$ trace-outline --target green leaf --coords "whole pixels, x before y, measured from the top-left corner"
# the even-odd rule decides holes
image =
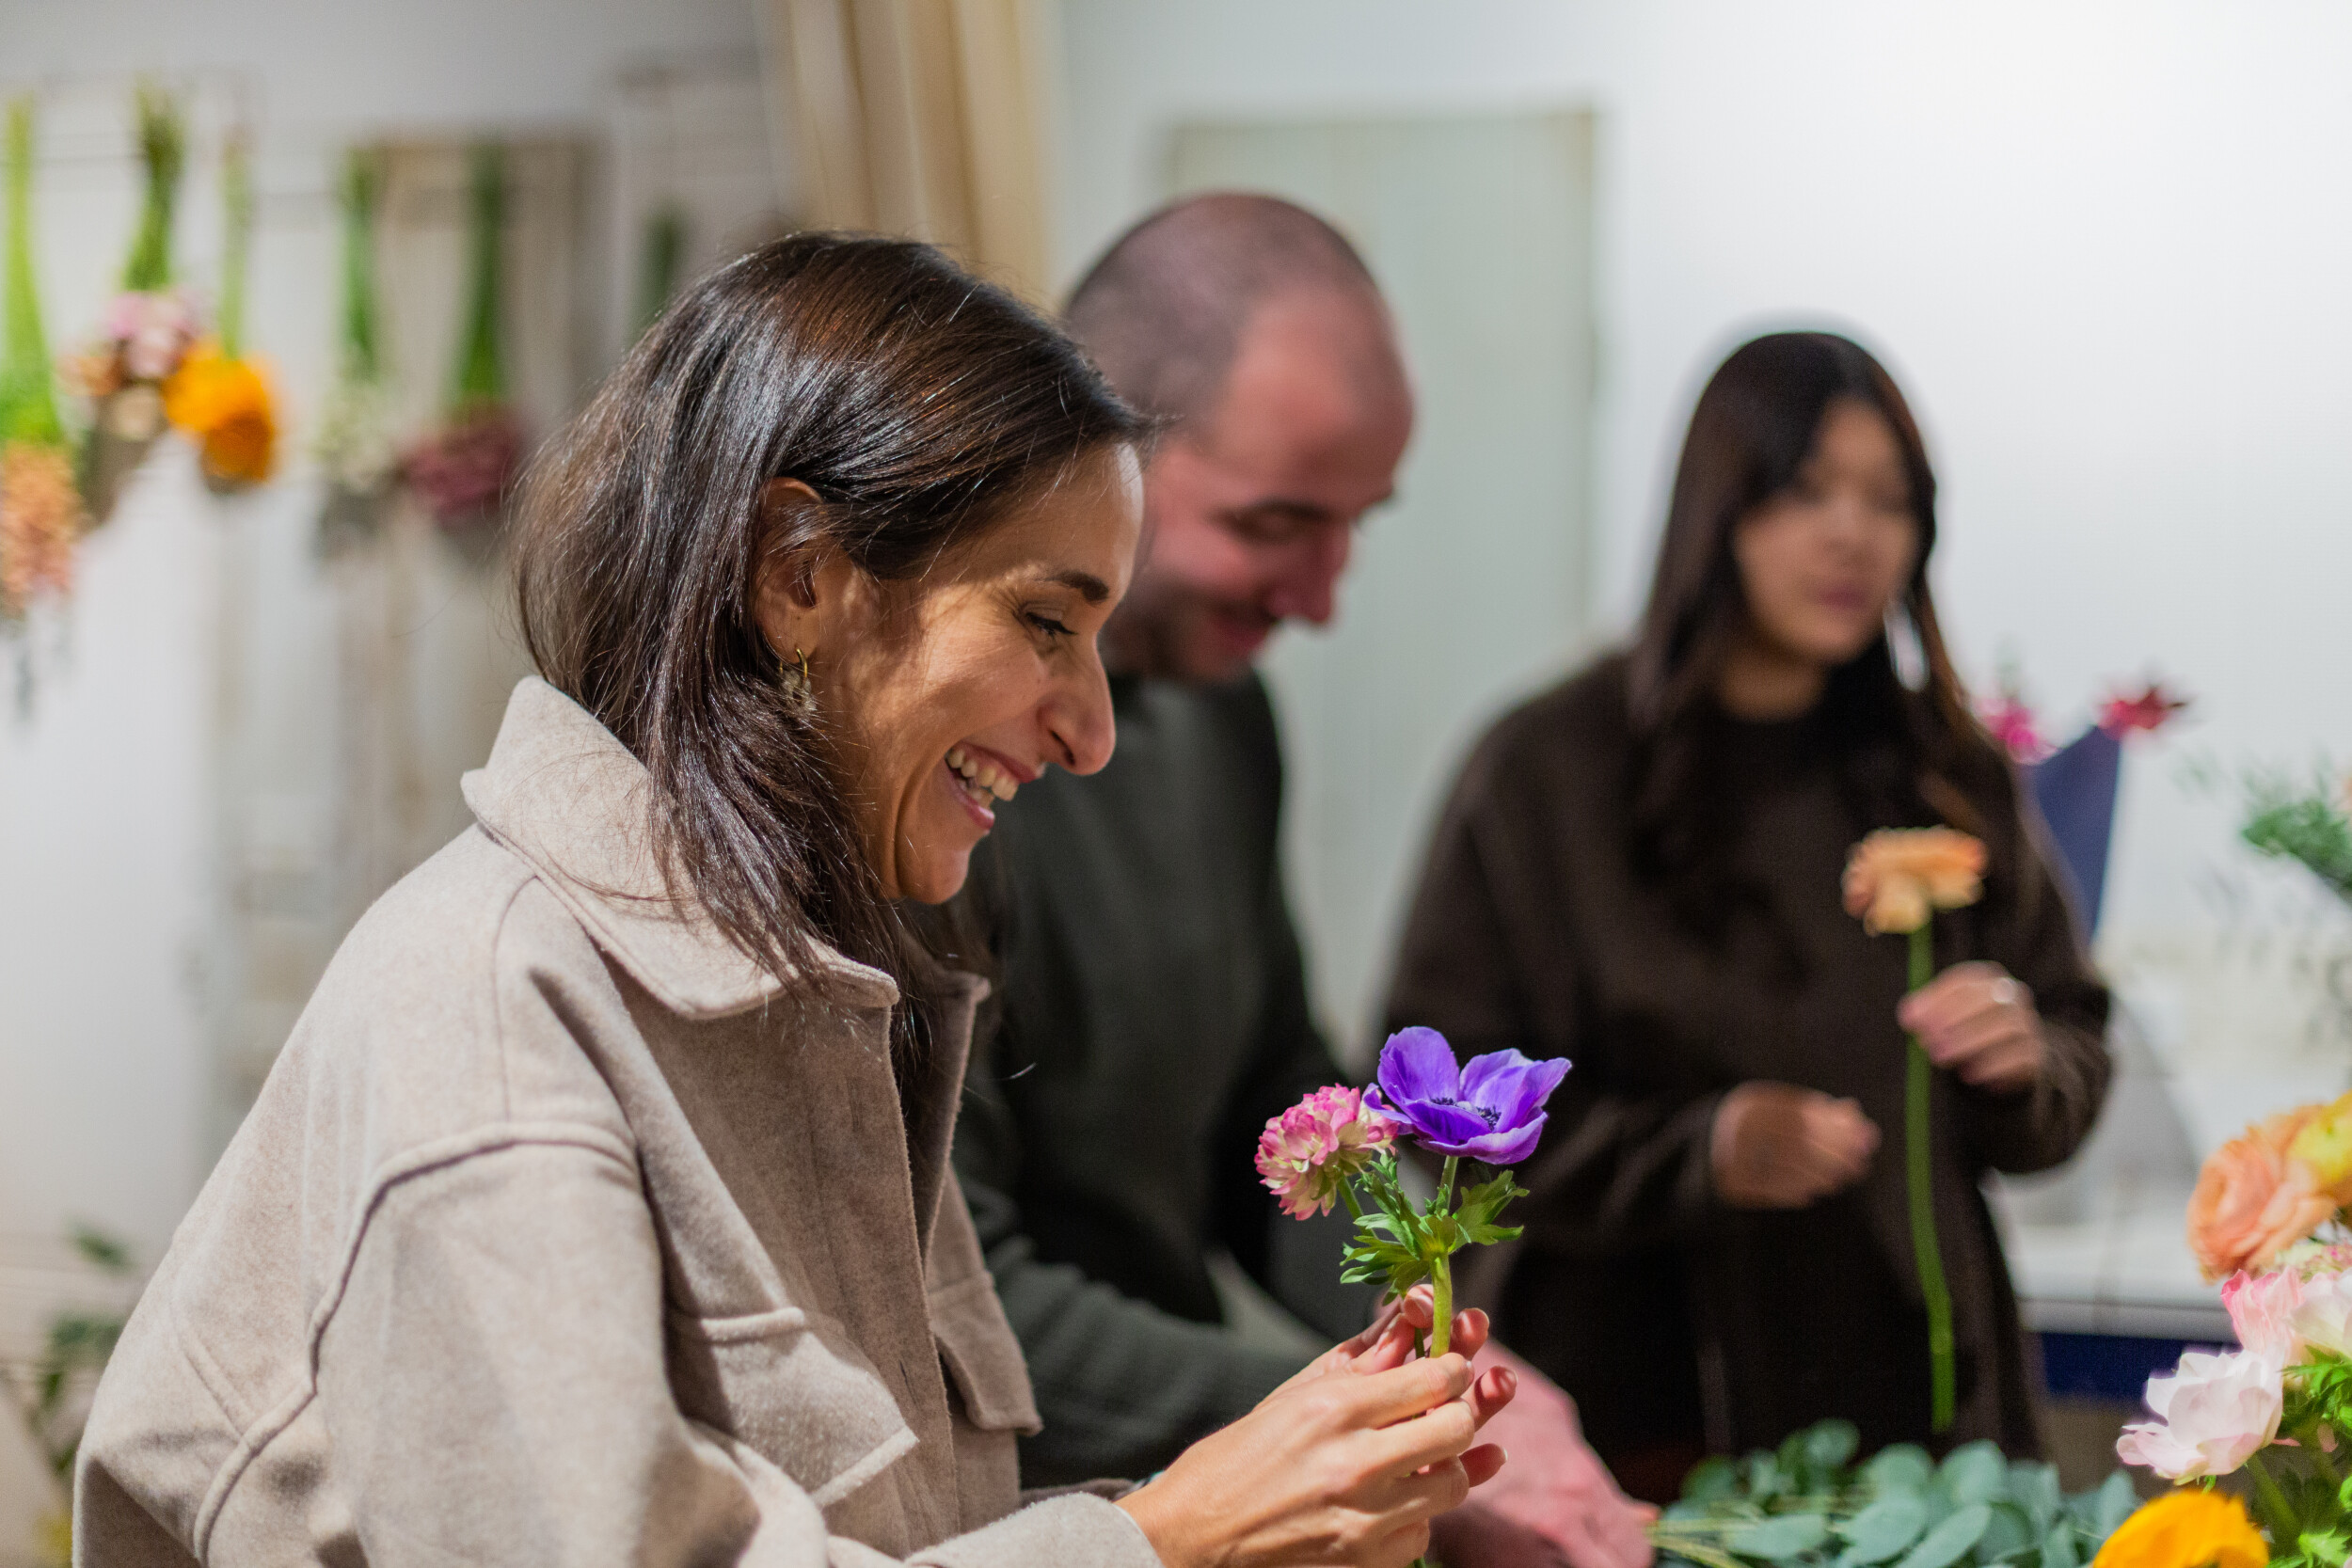
[[[2003,1495],[2008,1476],[2008,1462],[1996,1444],[1986,1439],[1961,1446],[1946,1456],[1939,1469],[1938,1480],[1956,1504],[1963,1505],[1987,1501]]]
[[[1992,1523],[1992,1509],[1981,1501],[1963,1508],[1936,1526],[1899,1560],[1899,1568],[1947,1568],[1971,1551]]]
[[[2352,1540],[2343,1529],[2308,1530],[2297,1536],[2296,1546],[2299,1552],[2309,1560],[2327,1568],[2343,1568],[2348,1557],[2352,1557]]]
[[[2102,1543],[2137,1508],[2138,1500],[2130,1477],[2120,1468],[2112,1473],[2091,1497],[2092,1547]]]
[[[1724,1548],[1737,1556],[1781,1562],[1816,1549],[1830,1537],[1826,1519],[1819,1513],[1784,1514],[1736,1528],[1725,1537]]]
[[[1913,1544],[1928,1526],[1931,1512],[1927,1500],[1916,1493],[1892,1493],[1879,1498],[1837,1528],[1848,1544],[1837,1560],[1842,1568],[1860,1568],[1885,1561]]]
[[[124,1243],[92,1227],[77,1224],[72,1233],[72,1244],[84,1259],[108,1273],[119,1275],[129,1273],[133,1265],[130,1250]]]
[[[1974,1549],[1979,1561],[1988,1562],[2022,1552],[2036,1543],[2041,1532],[2036,1529],[2024,1510],[2014,1503],[2007,1500],[1994,1500],[1986,1505],[1991,1509],[1991,1519]]]
[[[1787,1489],[1786,1481],[1779,1468],[1774,1454],[1760,1450],[1748,1456],[1745,1481],[1748,1492],[1758,1500],[1768,1499]]]
[[[2079,1568],[2081,1559],[2077,1549],[2077,1533],[2071,1524],[2061,1520],[2050,1528],[2044,1535],[2042,1547],[2042,1559],[2041,1568]]]
[[[1863,1477],[1878,1493],[1923,1491],[1936,1474],[1933,1462],[1922,1448],[1908,1444],[1898,1444],[1886,1448],[1871,1458],[1862,1468]]]
[[[1825,1480],[1849,1463],[1857,1449],[1859,1441],[1858,1432],[1852,1423],[1838,1418],[1819,1422],[1805,1432],[1804,1448],[1807,1460]]]
[[[1739,1473],[1733,1462],[1722,1456],[1710,1456],[1692,1467],[1683,1481],[1681,1498],[1688,1503],[1709,1503],[1731,1497],[1738,1493],[1740,1486]]]
[[[2016,1462],[2010,1465],[2008,1492],[2009,1497],[2025,1510],[2038,1534],[2046,1532],[2058,1518],[2062,1500],[2061,1485],[2055,1466],[2044,1463]]]

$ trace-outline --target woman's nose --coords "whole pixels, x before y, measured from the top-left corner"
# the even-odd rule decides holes
[[[1086,775],[1098,771],[1109,761],[1115,743],[1115,718],[1106,678],[1099,660],[1089,660],[1085,673],[1063,684],[1050,698],[1043,716],[1049,738],[1047,754],[1073,774]]]

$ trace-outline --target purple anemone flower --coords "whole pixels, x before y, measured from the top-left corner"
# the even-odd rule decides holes
[[[1440,1155],[1464,1156],[1490,1164],[1514,1164],[1533,1154],[1548,1118],[1542,1106],[1571,1067],[1565,1057],[1536,1062],[1514,1049],[1480,1055],[1462,1068],[1445,1038],[1434,1029],[1414,1026],[1391,1035],[1381,1051],[1375,1087],[1365,1092],[1364,1104],[1401,1123],[1422,1146]]]

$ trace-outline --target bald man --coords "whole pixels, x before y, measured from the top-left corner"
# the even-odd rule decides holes
[[[1388,310],[1360,258],[1339,233],[1303,209],[1267,198],[1222,195],[1186,200],[1146,220],[1116,243],[1075,289],[1067,322],[1122,395],[1166,426],[1145,476],[1147,547],[1129,595],[1102,638],[1120,735],[1112,763],[1090,779],[1055,773],[1025,785],[976,863],[971,901],[992,931],[1000,963],[994,1021],[976,1047],[955,1154],[1001,1297],[1027,1355],[1045,1430],[1022,1445],[1025,1485],[1152,1473],[1196,1438],[1243,1414],[1304,1365],[1305,1356],[1245,1343],[1226,1328],[1209,1260],[1222,1250],[1299,1318],[1335,1339],[1362,1326],[1371,1290],[1337,1284],[1343,1225],[1283,1219],[1252,1167],[1262,1126],[1312,1087],[1344,1080],[1315,1025],[1277,854],[1282,765],[1273,714],[1252,662],[1279,624],[1327,622],[1359,521],[1389,496],[1414,421],[1413,400]],[[1641,1568],[1645,1513],[1626,1500],[1580,1439],[1566,1397],[1521,1367],[1521,1394],[1503,1418],[1513,1464],[1443,1527],[1440,1553],[1462,1568],[1570,1562],[1577,1568]]]

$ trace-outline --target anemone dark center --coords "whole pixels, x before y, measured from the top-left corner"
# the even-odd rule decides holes
[[[1432,1098],[1431,1104],[1454,1107],[1466,1110],[1481,1117],[1491,1130],[1500,1124],[1500,1109],[1478,1103],[1461,1101],[1453,1097],[1438,1096]]]

